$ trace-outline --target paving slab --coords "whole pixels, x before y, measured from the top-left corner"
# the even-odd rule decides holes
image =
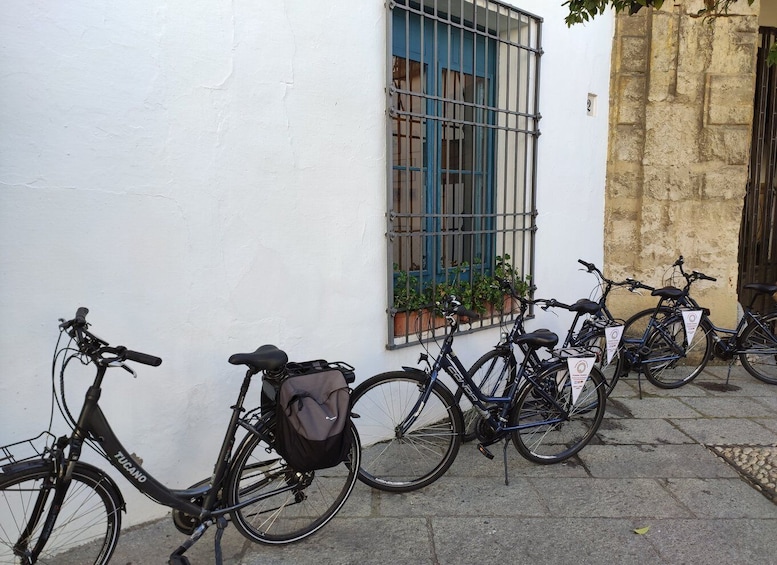
[[[686,418],[691,419],[703,417],[703,415],[678,398],[649,398],[637,399],[626,398],[615,400],[621,409],[627,411],[628,417],[642,419],[673,418]]]
[[[659,563],[660,555],[645,537],[634,534],[633,521],[620,519],[579,518],[523,519],[516,518],[499,521],[486,519],[478,520],[470,519],[449,521],[433,520],[436,559],[435,564],[464,564],[489,563],[579,565],[586,562],[612,562],[651,565]],[[467,532],[467,542],[463,542],[462,532]]]
[[[756,418],[760,417],[771,418],[777,417],[777,409],[774,409],[762,402],[758,401],[754,402],[752,397],[733,396],[729,397],[710,397],[684,398],[683,402],[698,412],[704,417],[713,418]]]
[[[737,477],[738,473],[718,457],[703,446],[696,444],[686,445],[653,445],[607,446],[589,445],[580,454],[580,458],[593,477],[600,478],[731,478]]]
[[[654,479],[570,479],[563,481],[554,481],[550,479],[530,479],[554,517],[579,517],[602,518],[641,517],[661,516],[666,517],[692,517],[691,512],[680,503]]]
[[[772,503],[749,485],[737,477],[726,479],[667,479],[664,486],[696,516],[700,518],[762,518],[777,519],[777,504]]]
[[[777,564],[777,539],[774,520],[736,519],[723,519],[657,519],[649,522],[650,530],[644,536],[653,546],[660,558],[655,563],[706,565],[729,564]]]
[[[734,444],[753,445],[769,445],[773,443],[775,438],[774,432],[758,422],[746,419],[736,418],[713,419],[709,418],[700,418],[698,419],[672,419],[671,421],[680,430],[691,437],[699,443],[705,445],[730,445]]]
[[[697,442],[679,430],[667,420],[658,418],[651,419],[619,418],[604,418],[597,435],[598,443],[608,445],[675,444],[692,444]],[[591,444],[596,445],[597,441]],[[585,452],[590,448],[586,447]]]

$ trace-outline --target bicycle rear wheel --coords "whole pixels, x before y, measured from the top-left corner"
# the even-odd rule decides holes
[[[107,477],[99,471],[79,464],[73,472],[72,479],[49,538],[38,557],[36,563],[64,565],[107,564],[116,546],[120,531],[123,501]],[[0,475],[0,565],[28,563],[22,556],[31,554],[39,539],[54,496],[54,475],[47,469],[28,469],[8,476]],[[30,530],[29,536],[24,534],[26,528]]]
[[[461,413],[450,391],[438,382],[434,383],[428,400],[410,429],[405,433],[399,433],[398,427],[409,415],[428,385],[429,376],[403,371],[382,373],[357,386],[352,395],[352,409],[355,424],[362,439],[362,461],[358,474],[359,480],[376,489],[392,492],[406,492],[422,488],[441,477],[454,461],[461,443],[464,424]]]
[[[506,390],[515,379],[516,371],[516,364],[510,351],[506,350],[494,349],[481,356],[473,365],[469,371],[473,381],[478,385],[482,395],[493,397],[503,397]],[[480,417],[480,413],[475,409],[469,399],[463,393],[460,387],[453,397],[462,411],[464,427],[463,441],[468,442],[476,438],[475,428]]]
[[[740,359],[743,366],[752,376],[768,384],[777,384],[777,312],[772,312],[750,323],[745,329],[740,339],[741,346],[744,350],[740,355]]]
[[[314,533],[330,521],[344,505],[356,482],[356,474],[360,461],[360,442],[355,428],[351,425],[351,446],[346,460],[334,467],[307,472],[298,472],[291,468],[272,446],[256,435],[250,435],[241,444],[227,488],[228,506],[241,504],[250,499],[264,497],[232,512],[232,520],[237,530],[250,541],[268,544],[285,544],[300,540]],[[271,436],[275,425],[274,418],[271,414],[264,417],[270,423],[267,430]]]
[[[509,426],[522,426],[511,433],[513,442],[517,450],[528,460],[540,464],[549,464],[561,462],[578,453],[597,432],[604,414],[607,395],[605,381],[598,369],[593,367],[576,400],[574,400],[571,380],[567,362],[563,361],[553,365],[536,377],[536,382],[552,401],[542,396],[532,383],[524,386],[510,415]]]
[[[636,337],[642,339],[641,345],[643,350],[641,357],[642,369],[648,381],[659,388],[668,389],[678,388],[690,382],[701,373],[711,356],[713,345],[713,331],[708,321],[704,318],[697,328],[690,343],[688,341],[683,316],[675,310],[663,308],[656,314],[656,320],[649,334],[644,335],[655,309],[645,310],[633,316],[627,322],[623,333],[631,339]]]

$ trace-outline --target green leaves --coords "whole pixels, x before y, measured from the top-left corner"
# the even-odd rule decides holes
[[[617,12],[626,10],[631,14],[635,14],[644,7],[652,7],[659,10],[663,4],[665,0],[567,0],[561,4],[569,7],[569,13],[565,18],[565,22],[568,26],[589,21],[599,14],[603,14],[607,9],[612,8]],[[705,7],[697,12],[696,17],[712,18],[727,14],[730,7],[739,0],[704,0]],[[755,0],[747,0],[748,5],[752,5]]]
[[[561,4],[568,7],[569,12],[564,21],[568,27],[577,24],[587,22],[611,8],[618,12],[627,10],[629,14],[635,14],[645,7],[661,8],[665,0],[567,0]],[[711,21],[718,17],[727,15],[730,8],[739,0],[704,0],[704,8],[691,16],[705,19]],[[777,65],[777,45],[772,45],[768,55],[767,62],[769,66]],[[746,0],[748,5],[752,5],[756,0]]]
[[[770,66],[777,64],[777,43],[776,43],[771,46],[771,47],[767,57],[767,64]]]

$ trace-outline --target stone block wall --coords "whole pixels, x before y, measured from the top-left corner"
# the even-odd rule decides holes
[[[617,15],[611,82],[611,115],[605,211],[605,264],[607,275],[617,279],[632,276],[654,286],[661,286],[671,264],[682,254],[689,270],[699,270],[718,279],[716,283],[698,282],[693,295],[711,309],[714,323],[734,326],[737,314],[736,284],[738,239],[747,175],[753,107],[759,4],[738,3],[730,14],[710,21],[692,16],[704,5],[700,0],[665,3],[661,10],[644,9],[635,15]],[[622,292],[612,295],[613,312],[623,317],[656,303],[654,298]]]

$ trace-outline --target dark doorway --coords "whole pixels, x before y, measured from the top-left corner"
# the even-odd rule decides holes
[[[739,245],[739,273],[738,290],[740,303],[748,305],[753,297],[752,292],[743,289],[744,284],[752,282],[767,283],[777,283],[777,65],[767,66],[767,54],[777,39],[777,28],[761,27],[758,53],[752,141],[748,181],[744,204]],[[775,306],[775,302],[763,294],[755,305],[762,310],[772,310]]]

